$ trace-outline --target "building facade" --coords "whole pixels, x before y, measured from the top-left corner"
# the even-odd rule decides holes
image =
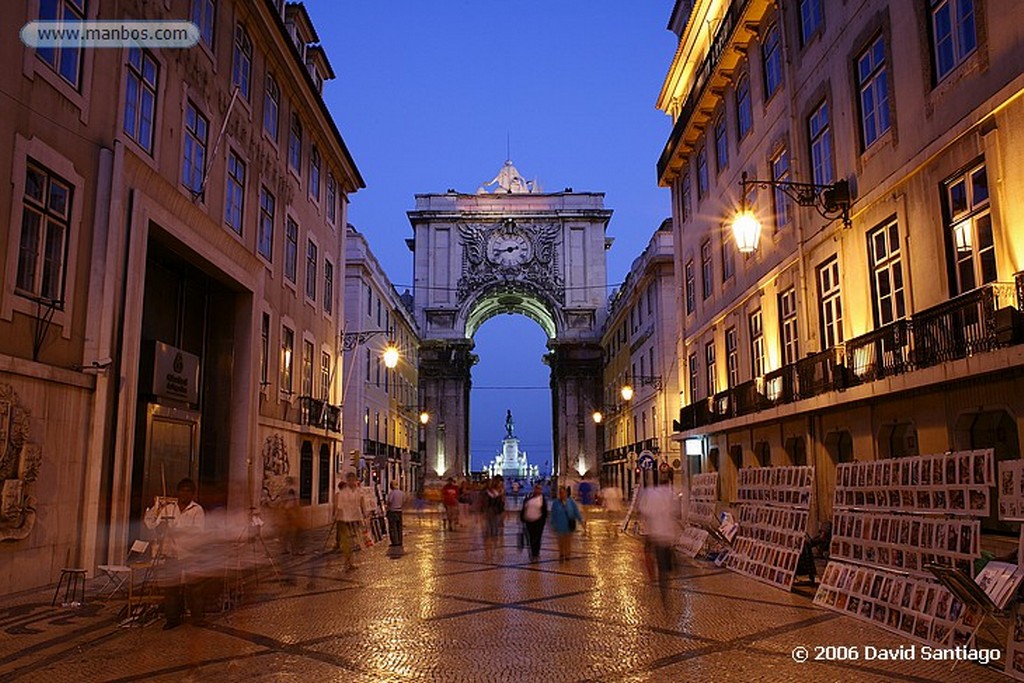
[[[157,494],[170,493],[180,477],[195,478],[204,507],[239,514],[274,504],[288,487],[295,488],[308,524],[328,520],[332,467],[340,441],[338,338],[343,302],[335,280],[343,258],[348,196],[364,184],[320,96],[324,81],[334,76],[302,4],[275,1],[171,0],[165,3],[63,0],[4,4],[0,11],[2,25],[16,27],[54,12],[82,19],[155,19],[190,17],[200,28],[200,43],[191,49],[30,49],[13,40],[0,47],[12,68],[0,77],[10,115],[0,119],[0,145],[9,152],[0,165],[0,210],[10,221],[0,232],[0,250],[5,256],[0,304],[0,404],[10,419],[0,435],[18,451],[18,465],[4,467],[5,542],[0,543],[0,574],[12,591],[50,582],[66,561],[85,568],[122,559],[132,539],[142,534],[138,520]]]
[[[1024,402],[1024,358],[1020,322],[1024,238],[1015,227],[1022,214],[1024,85],[1018,50],[1024,27],[1007,19],[1005,3],[968,0],[769,3],[763,0],[678,1],[668,25],[681,39],[657,105],[673,118],[673,129],[658,164],[659,182],[671,188],[682,345],[679,362],[683,401],[675,436],[700,455],[703,468],[721,472],[722,500],[735,500],[738,468],[808,463],[817,466],[816,512],[820,520],[829,516],[837,462],[991,447],[999,459],[1020,457]],[[768,182],[741,194],[742,173],[753,179],[830,185],[846,179],[853,198],[849,223],[824,217]],[[745,202],[761,220],[760,248],[748,256],[738,252],[728,226],[734,212]],[[993,513],[984,527],[999,529]]]
[[[603,486],[617,486],[627,494],[645,478],[650,482],[652,476],[639,469],[638,458],[645,450],[655,456],[655,466],[664,465],[678,471],[682,468],[678,443],[672,440],[672,424],[678,408],[678,384],[677,351],[678,329],[672,222],[667,219],[653,235],[644,251],[634,262],[622,285],[614,292],[609,301],[609,311],[601,341],[604,352],[603,383],[603,404],[594,408],[602,413],[603,448],[601,476]],[[623,388],[628,386],[633,393],[623,394]]]
[[[341,402],[344,410],[344,450],[348,467],[356,468],[364,482],[378,481],[385,488],[397,480],[404,491],[415,492],[421,488],[423,479],[419,390],[418,385],[419,333],[411,311],[411,294],[399,295],[376,259],[363,235],[349,225],[346,243],[345,270],[344,376],[345,380]],[[386,366],[382,355],[390,344],[399,350],[398,364],[392,369]]]

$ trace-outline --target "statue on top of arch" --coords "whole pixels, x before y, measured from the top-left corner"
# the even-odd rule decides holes
[[[530,181],[525,180],[510,160],[506,160],[495,178],[491,181],[480,186],[477,191],[478,195],[489,193],[488,188],[494,187],[493,193],[503,192],[511,194],[530,193],[540,192],[539,184],[536,180]]]

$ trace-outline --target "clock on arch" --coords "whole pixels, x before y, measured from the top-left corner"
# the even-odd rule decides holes
[[[498,266],[511,267],[523,265],[533,257],[533,246],[529,237],[518,229],[498,230],[488,238],[486,249],[487,259]]]

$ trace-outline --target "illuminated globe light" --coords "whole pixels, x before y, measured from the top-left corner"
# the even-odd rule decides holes
[[[595,424],[600,424],[603,420],[603,415],[600,411],[596,411],[592,414],[592,418]]]
[[[752,211],[748,209],[740,211],[733,220],[732,227],[734,238],[737,248],[741,253],[748,254],[757,250],[759,243],[761,232],[761,225]]]
[[[383,358],[385,366],[389,369],[394,369],[398,363],[400,355],[398,350],[394,345],[390,345],[383,351]]]
[[[620,391],[623,400],[627,401],[631,401],[634,395],[634,390],[631,385],[627,384],[622,387]]]
[[[430,417],[429,412],[424,411],[419,414],[419,419],[420,423],[424,425],[428,424]]]

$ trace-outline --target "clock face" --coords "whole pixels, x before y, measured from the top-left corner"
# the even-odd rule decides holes
[[[523,264],[532,258],[532,245],[530,241],[525,235],[517,233],[502,233],[493,235],[488,241],[487,250],[487,256],[490,261],[500,266],[517,266]]]

